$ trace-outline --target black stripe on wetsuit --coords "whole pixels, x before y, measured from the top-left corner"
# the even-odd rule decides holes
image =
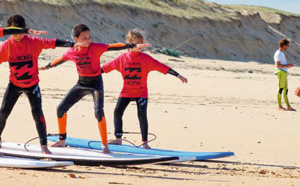
[[[101,121],[104,114],[103,106],[104,99],[103,84],[102,77],[100,74],[99,76],[93,77],[83,77],[79,76],[79,79],[76,85],[70,90],[69,91],[63,100],[62,100],[57,109],[57,117],[60,118],[66,113],[67,113],[70,108],[82,98],[87,95],[92,95],[94,102],[95,117],[96,117],[99,122]]]
[[[179,73],[174,70],[170,68],[167,73],[173,75],[177,77],[179,74]]]
[[[132,48],[136,47],[136,44],[132,43],[133,44],[126,44],[128,43],[124,44],[125,45],[121,47],[119,46],[113,47],[109,47],[108,46],[107,51],[114,51],[126,49]]]
[[[3,36],[7,35],[18,34],[27,34],[29,29],[30,28],[19,28],[21,29],[15,28],[6,28],[4,29],[3,30]],[[55,46],[58,47],[73,47],[75,44],[75,42],[67,41],[59,39],[56,39]]]
[[[60,60],[59,62],[54,64],[53,66],[50,61],[50,63],[49,63],[45,66],[46,68],[47,69],[55,67],[62,64],[66,62],[65,60]]]
[[[117,45],[113,47],[111,46],[114,44],[110,45],[109,46],[107,49],[109,51],[120,50],[125,49],[132,48],[136,47],[136,44],[121,44],[125,46],[123,46]],[[58,61],[48,63],[45,67],[48,69],[54,67],[55,67],[62,64],[67,61],[61,59],[57,58],[59,59],[55,59]],[[56,41],[56,46],[59,46],[68,47],[68,46],[72,47],[76,44],[73,42],[65,43],[63,42],[67,42],[69,41],[57,40]]]
[[[22,29],[14,28],[4,28],[3,31],[3,36],[15,34],[27,34],[29,29],[30,28],[20,28]]]
[[[66,40],[56,39],[55,46],[58,47],[73,47],[75,44],[75,42],[68,41]]]
[[[42,109],[42,102],[40,89],[38,84],[28,88],[22,88],[14,85],[13,83],[9,82],[4,95],[2,105],[0,111],[0,138],[6,124],[7,119],[11,112],[20,95],[23,93],[28,97],[30,103],[32,115],[35,122],[37,131],[40,139],[40,144],[43,145],[47,145],[47,138],[46,125]]]

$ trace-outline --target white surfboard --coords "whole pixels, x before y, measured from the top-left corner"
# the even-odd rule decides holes
[[[0,157],[0,167],[20,168],[31,168],[29,169],[36,168],[47,168],[60,167],[64,166],[73,165],[73,162],[69,161],[51,161],[39,160],[24,158],[11,157],[3,156],[5,157]]]
[[[39,145],[26,145],[26,149],[23,144],[14,143],[6,142],[1,143],[0,153],[5,154],[3,155],[11,156],[27,158],[41,159],[48,158],[53,160],[62,161],[71,161],[78,165],[132,165],[154,163],[166,163],[171,161],[175,161],[179,159],[178,157],[166,156],[143,155],[139,154],[121,153],[113,153],[105,154],[100,151],[82,149],[78,148],[64,147],[65,148],[57,147],[48,147],[52,154],[42,154],[41,149]]]

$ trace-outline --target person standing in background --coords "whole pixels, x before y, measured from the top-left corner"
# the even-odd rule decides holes
[[[284,52],[285,51],[289,48],[290,44],[290,42],[288,39],[284,38],[278,42],[279,48],[275,53],[274,55],[274,59],[276,67],[276,71],[274,73],[278,78],[278,90],[277,97],[278,105],[278,109],[280,110],[297,111],[293,108],[292,108],[289,102],[288,97],[288,83],[287,78],[288,72],[288,68],[290,68],[294,66],[295,65],[291,63],[287,63],[287,61]],[[281,101],[282,97],[282,91],[283,93],[284,101],[285,101],[287,108],[285,109],[282,105]]]

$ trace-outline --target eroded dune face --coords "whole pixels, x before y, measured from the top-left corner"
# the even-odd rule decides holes
[[[15,1],[1,0],[0,5],[0,20],[4,27],[8,17],[14,14],[22,14],[25,18],[29,27],[41,29],[50,31],[50,37],[57,37],[66,39],[70,39],[71,30],[76,23],[84,23],[90,27],[95,41],[104,43],[125,42],[125,35],[128,30],[138,27],[142,28],[146,31],[147,41],[156,47],[176,48],[183,54],[203,58],[228,59],[242,61],[257,61],[265,63],[273,63],[273,55],[277,47],[277,41],[283,37],[287,37],[294,41],[287,52],[288,60],[297,63],[300,56],[300,17],[274,14],[264,12],[256,13],[249,13],[245,11],[229,9],[216,4],[211,4],[203,2],[199,2],[196,7],[188,7],[193,9],[191,16],[174,15],[173,10],[158,11],[145,7],[139,8],[128,5],[124,5],[112,3],[100,3],[88,1],[65,2],[51,1],[40,2],[34,1]],[[184,11],[188,9],[185,7],[180,7]],[[199,14],[203,16],[196,16]]]

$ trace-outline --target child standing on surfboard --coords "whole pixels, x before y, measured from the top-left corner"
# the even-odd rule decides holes
[[[27,34],[25,33],[37,35],[44,34],[48,34],[48,32],[44,31],[40,31],[27,28],[23,28],[13,27],[4,28],[0,27],[0,37],[7,36],[5,35],[18,34]],[[4,155],[0,154],[0,157]],[[0,140],[1,142],[1,137]]]
[[[13,35],[0,46],[0,63],[7,61],[9,63],[10,73],[10,80],[3,97],[2,105],[0,111],[0,139],[6,123],[6,121],[19,97],[23,92],[28,97],[30,104],[32,113],[36,126],[40,140],[42,153],[47,154],[52,153],[48,150],[47,143],[47,138],[46,125],[42,109],[42,103],[41,94],[39,86],[38,65],[38,57],[42,50],[51,48],[53,49],[58,46],[65,47],[70,47],[74,45],[74,43],[69,42],[57,39],[48,39],[29,36],[24,34],[26,26],[24,18],[20,15],[14,15],[9,18],[7,22],[7,27],[16,27],[21,28],[22,31],[13,32]],[[11,32],[6,29],[1,29],[1,36]],[[28,30],[26,32],[39,34],[47,32],[41,31],[33,31]]]
[[[59,141],[52,146],[59,147],[64,147],[67,134],[66,130],[67,118],[67,113],[70,108],[82,98],[87,95],[92,95],[94,100],[95,116],[98,122],[98,126],[102,141],[102,148],[104,153],[108,153],[110,152],[107,146],[107,129],[106,122],[104,114],[103,105],[104,98],[103,85],[101,73],[100,62],[100,57],[103,53],[107,51],[118,50],[136,47],[139,48],[147,47],[150,45],[140,44],[126,44],[122,43],[110,44],[96,43],[92,42],[92,39],[90,30],[86,25],[82,24],[77,24],[73,29],[73,35],[76,43],[81,43],[82,45],[75,49],[69,49],[63,56],[56,59],[52,62],[46,66],[39,69],[43,70],[48,69],[54,67],[63,63],[66,61],[71,60],[76,64],[78,75],[79,73],[79,79],[76,85],[70,90],[62,101],[59,105],[57,109],[57,114],[59,130]]]
[[[148,139],[148,129],[147,110],[148,98],[147,79],[148,73],[155,70],[160,72],[164,74],[170,74],[180,79],[183,83],[187,83],[187,79],[179,74],[175,71],[169,67],[162,63],[156,60],[150,56],[142,52],[141,53],[141,48],[136,47],[131,49],[127,52],[122,54],[118,57],[112,61],[102,66],[103,72],[108,73],[113,70],[119,71],[122,75],[124,81],[122,90],[117,102],[116,107],[114,111],[114,117],[115,133],[116,139],[109,143],[116,144],[122,144],[122,140],[121,138],[123,134],[122,125],[123,127],[122,117],[125,110],[128,105],[131,101],[135,101],[137,105],[138,111],[138,116],[140,124],[141,131],[143,144],[143,149],[151,149],[147,143]],[[143,44],[144,40],[143,35],[137,30],[130,30],[126,37],[126,42],[134,44]]]

